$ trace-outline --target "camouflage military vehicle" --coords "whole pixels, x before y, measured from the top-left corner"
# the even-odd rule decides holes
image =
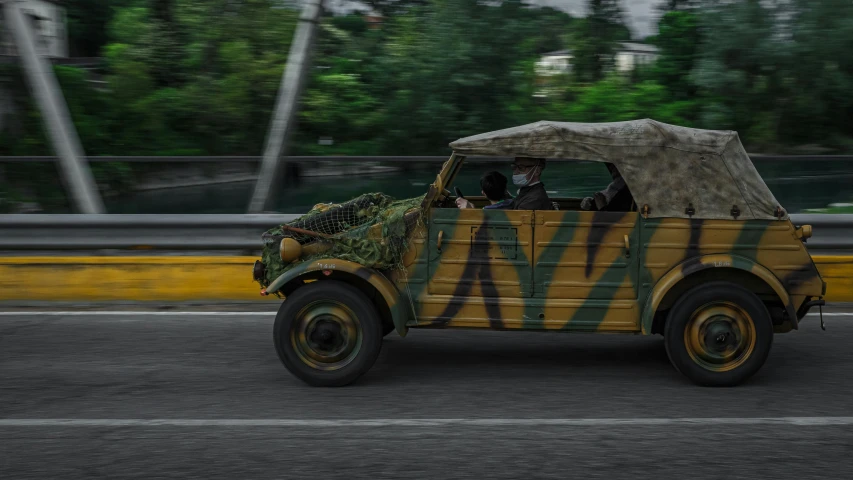
[[[426,192],[418,198],[396,201],[380,194],[366,195],[339,205],[317,205],[308,215],[264,233],[264,255],[253,271],[264,295],[274,294],[285,297],[275,320],[274,342],[281,361],[296,376],[311,385],[336,386],[351,383],[373,366],[384,336],[394,331],[404,337],[410,328],[524,330],[662,335],[669,358],[678,371],[699,385],[732,386],[750,377],[764,365],[775,334],[795,330],[811,307],[824,304],[825,286],[805,246],[811,226],[794,226],[750,161],[736,132],[690,129],[646,119],[625,122],[589,124],[545,121],[463,138],[449,144],[454,151]],[[477,208],[457,209],[451,189],[467,155],[579,160],[608,163],[622,175],[634,200],[626,211],[582,210],[580,198],[552,198],[556,209],[539,211],[483,209],[484,197],[467,197]],[[542,181],[554,185],[560,179],[547,177],[547,169]]]

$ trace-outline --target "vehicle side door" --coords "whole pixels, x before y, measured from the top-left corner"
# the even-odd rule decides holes
[[[450,324],[456,326],[487,327],[521,320],[521,303],[517,299],[532,296],[533,212],[520,210],[436,208],[430,210],[428,217],[428,294],[422,298],[419,323],[428,322]]]
[[[639,331],[638,289],[639,261],[639,217],[638,212],[570,211],[536,211],[534,230],[534,297],[544,299],[544,322],[567,330]]]

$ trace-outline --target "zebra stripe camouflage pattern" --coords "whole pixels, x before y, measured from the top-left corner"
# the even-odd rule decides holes
[[[416,327],[573,330],[582,331],[652,333],[655,312],[670,308],[678,293],[701,280],[726,279],[746,285],[771,305],[789,313],[789,323],[777,325],[777,332],[796,327],[796,312],[808,297],[820,297],[826,287],[790,220],[762,221],[666,219],[646,219],[636,212],[527,211],[432,208],[425,226],[413,233],[412,249],[405,259],[407,270],[390,274],[404,302],[411,302],[416,314],[410,314],[405,326]]]

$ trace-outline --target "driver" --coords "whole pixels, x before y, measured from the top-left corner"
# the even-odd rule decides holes
[[[553,210],[553,205],[546,192],[544,184],[540,180],[540,175],[545,166],[546,162],[544,158],[522,157],[516,157],[511,166],[513,174],[512,179],[514,185],[520,187],[515,198],[498,206],[498,204],[491,205],[491,208],[496,208],[518,210]],[[456,198],[456,204],[458,208],[475,208],[471,202],[462,198]]]

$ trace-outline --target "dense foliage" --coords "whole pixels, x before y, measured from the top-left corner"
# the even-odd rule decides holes
[[[360,15],[326,16],[321,26],[313,67],[300,109],[298,129],[288,150],[295,155],[412,155],[447,154],[447,143],[462,136],[542,119],[569,121],[613,121],[647,117],[687,126],[737,130],[750,152],[789,153],[805,146],[849,153],[853,134],[853,56],[853,3],[840,0],[792,0],[788,2],[672,0],[664,2],[656,36],[643,40],[661,49],[657,62],[624,75],[613,71],[613,54],[620,41],[631,40],[622,10],[616,0],[589,0],[587,17],[579,19],[549,8],[530,7],[520,0],[481,2],[469,0],[373,0],[369,2],[385,16],[377,27]],[[282,0],[123,0],[112,2],[79,1],[67,3],[72,53],[105,58],[105,89],[87,81],[88,72],[68,67],[55,67],[87,155],[260,155],[298,14]],[[14,97],[14,111],[0,132],[0,155],[52,155],[37,112],[16,65],[4,65],[0,75],[0,88]],[[535,64],[543,53],[568,48],[573,54],[571,74],[544,78],[536,73]],[[133,176],[120,166],[99,166],[98,180],[120,190]],[[6,166],[5,178],[39,178],[34,167]],[[53,179],[38,188],[53,189]],[[548,96],[535,95],[546,85]]]

